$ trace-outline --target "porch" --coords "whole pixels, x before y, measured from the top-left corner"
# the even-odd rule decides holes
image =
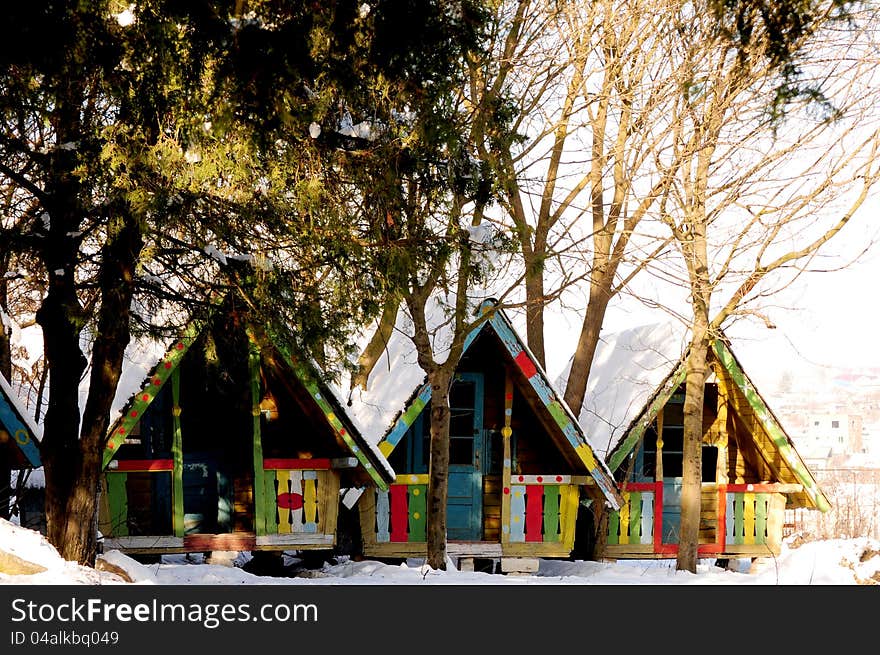
[[[799,484],[759,483],[723,484],[703,483],[702,488],[698,557],[730,558],[759,557],[779,554],[782,542],[786,494],[801,491]],[[664,482],[626,483],[622,494],[626,504],[609,515],[606,554],[607,558],[674,558],[678,552],[678,523],[680,512],[676,503],[664,505]]]
[[[500,476],[501,486],[499,491],[500,519],[487,503],[483,503],[482,539],[474,541],[448,540],[447,551],[452,558],[518,558],[569,557],[574,544],[575,525],[581,485],[588,483],[588,476],[550,474],[542,475],[506,475]],[[426,551],[428,474],[406,474],[398,476],[386,492],[377,490],[364,494],[360,501],[361,524],[365,555],[373,557],[425,557]]]
[[[199,552],[218,550],[236,550],[329,549],[335,545],[338,508],[339,478],[328,460],[265,459],[260,471],[228,481],[210,479],[202,490],[191,485],[184,487],[183,466],[172,459],[114,460],[105,472],[100,504],[99,527],[104,537],[104,550],[117,549],[133,554]],[[210,512],[217,514],[209,521],[204,521],[207,508],[204,497],[212,499]],[[232,487],[223,493],[207,486]]]

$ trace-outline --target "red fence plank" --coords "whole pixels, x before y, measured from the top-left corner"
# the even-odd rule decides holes
[[[543,495],[544,489],[543,485],[528,485],[526,488],[526,509],[525,538],[526,542],[540,542],[543,540],[542,531],[543,509]]]
[[[264,460],[263,466],[264,470],[325,470],[330,468],[330,460],[317,458],[315,459],[296,459],[274,458],[268,458]]]
[[[158,471],[173,471],[173,459],[152,459],[150,460],[116,460],[117,466],[108,470],[113,471],[126,471],[135,472]]]
[[[391,542],[407,542],[408,537],[407,533],[408,525],[408,485],[392,485],[389,487],[390,503],[390,524],[391,522],[390,539]]]

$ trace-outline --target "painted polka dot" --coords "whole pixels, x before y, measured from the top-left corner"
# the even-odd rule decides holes
[[[153,384],[156,386],[160,386],[162,382],[160,378],[159,379],[158,377],[153,380]]]
[[[509,532],[509,526],[505,525],[503,526],[502,527],[502,531],[504,534],[508,534]]]
[[[505,495],[509,495],[510,491],[511,490],[507,487],[504,487],[503,492]]]
[[[419,512],[414,512],[413,514],[413,518],[415,519],[419,519],[421,515],[420,514]]]
[[[126,431],[124,427],[120,427],[118,430],[118,434],[123,435],[127,432]]]
[[[317,392],[314,394],[314,398],[317,400],[320,400],[321,398],[321,394]]]
[[[418,480],[418,476],[414,475],[411,475],[410,480],[411,478],[411,482],[417,482]]]
[[[512,400],[513,396],[513,394],[511,393],[506,393],[505,395],[505,399],[508,400]]]
[[[343,428],[342,427],[339,431],[342,436],[345,436],[346,434],[346,430]]]
[[[172,362],[168,361],[167,360],[164,364],[164,367],[167,369],[171,369],[172,367]]]
[[[543,477],[538,475],[536,479],[538,483],[539,483],[543,482]]]
[[[150,397],[149,395],[145,394],[142,397],[142,401],[146,402],[149,401]]]
[[[132,410],[130,414],[131,417],[134,418],[138,416],[138,411],[136,410]]]
[[[176,345],[176,349],[179,350],[179,351],[184,349],[184,344],[182,343],[177,343]]]
[[[355,447],[353,447],[352,450],[353,453],[357,454],[359,452],[359,448]]]
[[[524,476],[520,475],[519,477],[519,481],[522,482],[524,481]]]
[[[561,475],[557,475],[556,477],[556,481],[558,482],[562,482],[563,478]]]
[[[514,516],[513,518],[513,522],[515,523],[519,523],[520,521],[520,517],[518,516]]]
[[[514,493],[514,496],[518,498],[522,496],[522,492],[518,491]]]
[[[416,496],[420,495],[420,489],[416,488],[412,490],[413,495]]]

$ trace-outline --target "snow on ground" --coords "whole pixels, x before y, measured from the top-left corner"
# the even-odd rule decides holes
[[[852,585],[880,583],[880,541],[864,538],[807,542],[799,546],[785,545],[779,557],[761,560],[752,568],[747,560],[733,560],[727,569],[717,568],[711,560],[701,561],[696,574],[675,570],[675,561],[622,561],[615,563],[586,561],[542,560],[538,572],[528,577],[454,570],[451,560],[447,571],[432,570],[414,559],[395,566],[372,560],[355,561],[343,558],[336,564],[327,563],[296,577],[272,577],[253,575],[239,567],[249,561],[249,555],[242,553],[234,560],[235,566],[207,564],[202,556],[164,556],[162,563],[143,564],[118,551],[110,551],[100,557],[109,564],[124,570],[133,582],[128,583],[115,573],[84,567],[63,560],[41,534],[0,519],[0,550],[44,567],[46,571],[29,575],[13,575],[0,572],[0,584],[73,585],[135,584],[140,585],[421,585],[427,584],[472,585],[504,584],[531,585],[554,584],[645,585]]]

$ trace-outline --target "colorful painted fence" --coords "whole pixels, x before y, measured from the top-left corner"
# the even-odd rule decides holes
[[[572,476],[560,475],[513,475],[503,489],[502,508],[502,541],[509,543],[556,544],[569,549],[573,546],[575,525],[579,493],[579,486],[573,483]]]
[[[707,522],[712,529],[705,532],[714,536],[711,540],[701,540],[697,550],[700,556],[734,556],[739,555],[762,556],[778,554],[781,544],[786,492],[796,485],[746,483],[742,484],[720,484],[704,490],[700,522]],[[607,540],[608,555],[616,557],[661,556],[675,556],[678,551],[677,543],[662,543],[663,512],[656,509],[663,507],[663,482],[648,483],[627,483],[623,493],[626,502],[619,511],[612,511],[609,516]]]
[[[655,489],[653,484],[629,484],[626,491],[622,493],[625,503],[619,511],[611,512],[609,517],[608,540],[608,545],[627,544],[654,544],[654,527]]]
[[[387,492],[376,491],[375,525],[377,543],[422,543],[426,541],[428,475],[407,474],[398,476]]]
[[[768,540],[768,519],[770,515],[771,497],[770,493],[760,493],[744,491],[729,492],[726,495],[726,543],[738,545],[765,544]]]
[[[259,534],[296,535],[322,534],[329,535],[335,534],[339,483],[337,475],[330,470],[330,461],[325,459],[265,459],[263,467],[264,498],[265,506],[265,525]]]
[[[155,459],[151,460],[126,460],[114,462],[115,466],[105,471],[106,495],[101,512],[101,530],[106,536],[123,537],[131,535],[168,534],[173,531],[175,502],[178,498],[172,480],[174,465],[173,459]],[[168,502],[156,504],[155,500],[163,498]]]

